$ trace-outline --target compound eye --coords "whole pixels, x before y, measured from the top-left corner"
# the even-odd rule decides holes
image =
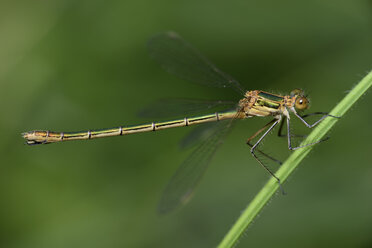
[[[309,107],[309,102],[306,97],[299,97],[298,99],[297,97],[295,104],[295,108],[299,110],[303,110]]]

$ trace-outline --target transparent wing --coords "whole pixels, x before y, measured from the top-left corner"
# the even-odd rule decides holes
[[[211,122],[207,123],[201,124],[195,127],[181,140],[179,145],[181,149],[187,149],[207,139],[220,127],[218,122]]]
[[[217,87],[231,87],[239,93],[244,94],[243,90],[239,83],[227,74],[221,71],[206,58],[202,55],[188,43],[177,34],[173,32],[165,32],[157,35],[151,38],[148,43],[149,54],[167,71],[184,79],[205,85]]]
[[[180,166],[171,179],[165,189],[161,198],[158,208],[159,213],[164,214],[171,212],[180,205],[185,204],[191,197],[193,192],[203,175],[210,161],[216,150],[222,142],[233,122],[229,120],[218,122],[217,126],[207,139],[198,146]]]
[[[230,101],[217,101],[209,100],[187,99],[172,98],[168,99],[161,99],[154,102],[150,105],[142,109],[138,114],[140,117],[147,118],[163,118],[176,117],[180,116],[187,117],[191,114],[199,113],[203,111],[208,111],[226,109],[231,108],[236,105],[236,102]]]

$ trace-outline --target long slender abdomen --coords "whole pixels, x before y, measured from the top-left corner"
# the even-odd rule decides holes
[[[195,117],[162,122],[154,122],[147,124],[125,127],[120,127],[107,129],[87,131],[75,132],[57,132],[37,130],[23,133],[22,135],[26,140],[26,144],[31,145],[52,143],[73,140],[85,140],[105,137],[125,135],[129,134],[138,133],[161,130],[176,127],[180,127],[193,125],[203,123],[217,121],[227,119],[237,118],[237,111],[227,111],[229,112],[224,112]]]

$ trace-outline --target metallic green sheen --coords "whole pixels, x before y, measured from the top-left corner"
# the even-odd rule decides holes
[[[284,98],[280,96],[275,95],[268,93],[264,92],[260,92],[258,95],[261,97],[263,97],[269,100],[278,101],[282,101]]]

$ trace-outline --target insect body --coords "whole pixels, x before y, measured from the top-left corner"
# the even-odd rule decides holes
[[[241,100],[231,104],[229,109],[225,111],[192,117],[186,117],[170,121],[160,122],[153,122],[145,124],[132,126],[122,126],[114,128],[76,132],[31,131],[22,134],[27,144],[32,145],[53,143],[74,140],[85,140],[113,136],[120,136],[137,133],[156,131],[176,127],[190,126],[210,122],[219,122],[213,128],[208,137],[201,142],[181,165],[172,178],[166,188],[160,202],[159,210],[162,214],[171,211],[181,204],[187,202],[196,186],[200,180],[212,156],[225,136],[233,120],[255,117],[271,117],[271,121],[251,136],[247,141],[254,158],[280,183],[280,179],[267,167],[257,155],[257,152],[281,165],[281,162],[257,149],[258,145],[277,124],[281,122],[279,134],[286,119],[287,127],[288,149],[293,150],[318,143],[325,140],[321,140],[302,146],[294,147],[291,140],[290,115],[292,114],[301,120],[307,127],[312,128],[328,116],[335,117],[322,112],[318,112],[301,116],[297,112],[309,108],[309,102],[302,90],[295,89],[288,95],[278,95],[258,90],[244,91],[240,84],[230,76],[221,71],[195,49],[174,32],[168,32],[153,37],[148,44],[150,55],[162,65],[164,69],[183,78],[205,85],[227,88],[232,88],[242,96]],[[311,125],[305,121],[306,117],[311,115],[322,115],[320,119]],[[228,105],[228,103],[220,101],[213,103],[209,102],[199,102],[199,105],[211,106]],[[263,132],[256,143],[251,143],[253,139]]]

